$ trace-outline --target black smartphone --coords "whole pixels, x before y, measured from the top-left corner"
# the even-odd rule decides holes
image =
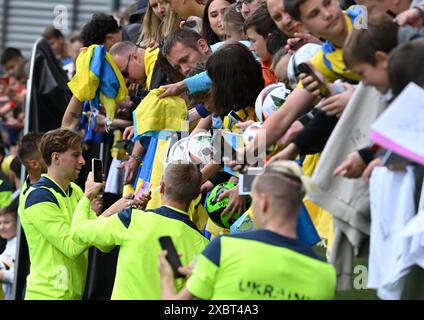
[[[321,80],[315,73],[311,67],[306,63],[301,63],[300,65],[299,63],[298,70],[301,72],[299,73],[304,73],[311,77],[316,81],[320,84],[319,85],[320,95],[323,97],[328,97],[330,94],[330,92],[326,84],[323,82]]]
[[[94,182],[98,183],[102,183],[103,181],[103,169],[102,160],[94,158],[92,160],[92,168],[94,180]]]
[[[232,111],[229,112],[228,116],[232,121],[236,123],[239,122],[243,122],[243,120],[236,112],[232,110]]]
[[[159,238],[159,242],[161,246],[162,249],[167,251],[167,255],[166,257],[172,268],[174,273],[174,277],[176,278],[180,278],[185,277],[178,270],[178,268],[182,266],[182,265],[175,247],[171,238],[172,237],[166,236],[164,236]]]

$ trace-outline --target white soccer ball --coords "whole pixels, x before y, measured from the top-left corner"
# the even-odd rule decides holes
[[[261,123],[257,122],[255,122],[253,123],[247,127],[243,133],[243,141],[245,145],[248,145],[254,138],[257,135],[258,131],[261,127]]]
[[[192,136],[189,140],[187,146],[189,154],[190,159],[193,163],[198,164],[205,165],[211,162],[212,156],[212,138],[210,132],[201,132]]]
[[[276,83],[268,86],[263,89],[258,96],[255,103],[255,111],[256,115],[260,122],[264,122],[271,114],[278,110],[285,101],[291,92],[291,90],[287,89],[284,83]]]
[[[295,89],[299,81],[298,77],[300,73],[297,67],[302,63],[308,62],[321,50],[322,46],[317,44],[311,43],[307,43],[295,52],[291,57],[288,64],[287,70],[287,74],[290,88]]]
[[[171,148],[168,154],[167,163],[167,165],[173,162],[188,163],[190,163],[190,157],[187,146],[189,141],[189,137],[180,140],[175,143]]]

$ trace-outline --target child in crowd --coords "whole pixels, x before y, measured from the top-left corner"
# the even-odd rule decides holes
[[[16,238],[17,216],[17,208],[10,206],[0,210],[0,237],[7,240],[6,248],[0,255],[0,282],[4,295],[4,299],[8,300],[12,299],[12,289],[14,278],[14,268],[16,249]]]

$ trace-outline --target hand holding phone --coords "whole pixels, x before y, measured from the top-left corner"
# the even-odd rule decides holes
[[[228,115],[228,116],[231,120],[232,121],[236,123],[245,121],[236,113],[236,112],[232,110]]]
[[[299,63],[298,69],[300,72],[306,74],[307,76],[311,76],[314,80],[314,81],[318,82],[319,86],[320,95],[323,97],[328,97],[330,94],[330,92],[326,84],[318,77],[310,66],[306,63],[301,63],[300,65]]]
[[[161,246],[162,249],[167,251],[167,253],[166,257],[172,268],[174,275],[175,278],[184,278],[184,274],[183,276],[178,270],[178,268],[182,266],[181,262],[175,247],[171,238],[172,237],[166,236],[164,236],[159,238],[159,242]]]
[[[92,168],[94,180],[94,182],[98,183],[102,183],[103,181],[103,169],[102,160],[94,158],[92,160]]]
[[[142,183],[142,184],[138,190],[135,196],[136,199],[140,199],[143,195],[144,194],[149,192],[151,187],[151,183],[146,181]]]

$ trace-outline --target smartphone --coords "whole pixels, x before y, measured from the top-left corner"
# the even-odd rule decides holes
[[[232,110],[228,115],[228,116],[232,121],[236,123],[241,122],[243,122],[243,120],[236,112]]]
[[[146,181],[142,183],[142,184],[138,190],[135,197],[136,199],[140,198],[143,194],[149,192],[151,187],[151,183],[147,181]]]
[[[92,160],[92,169],[94,178],[94,182],[98,183],[102,183],[103,181],[103,169],[102,160],[94,158]]]
[[[159,242],[163,250],[167,250],[167,255],[166,257],[172,268],[174,273],[174,277],[177,278],[183,278],[184,276],[178,271],[178,267],[182,266],[181,262],[175,247],[171,238],[172,237],[166,236],[164,236],[159,238]]]
[[[306,63],[301,63],[300,65],[299,63],[298,70],[301,72],[299,73],[304,73],[311,77],[316,81],[320,84],[319,85],[320,95],[323,97],[328,97],[330,94],[330,92],[326,84],[323,82],[321,80],[315,73],[311,67]]]

